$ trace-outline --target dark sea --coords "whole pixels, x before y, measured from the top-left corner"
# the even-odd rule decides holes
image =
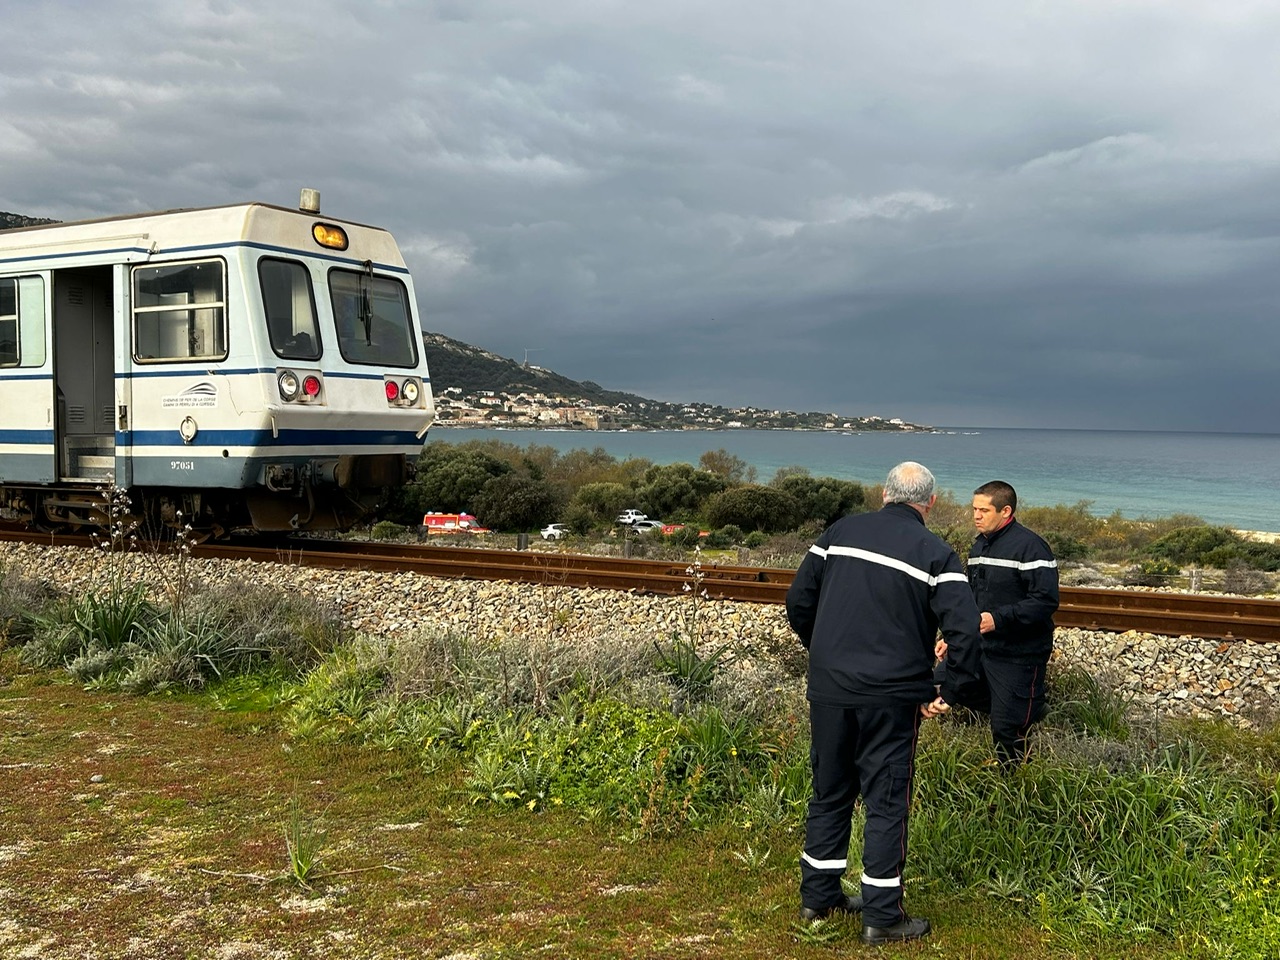
[[[1023,429],[956,427],[929,433],[884,432],[845,434],[835,432],[750,430],[614,432],[434,428],[427,439],[456,442],[493,438],[525,447],[532,443],[561,450],[602,448],[616,458],[641,457],[658,463],[697,462],[705,451],[724,449],[757,469],[759,482],[768,482],[780,467],[803,466],[812,474],[879,484],[893,465],[904,460],[917,460],[933,470],[940,486],[966,502],[973,488],[991,479],[1005,479],[1017,489],[1021,504],[1040,506],[1088,501],[1091,513],[1105,516],[1117,511],[1130,519],[1162,517],[1177,513],[1194,514],[1211,523],[1249,530],[1280,532],[1280,435]]]

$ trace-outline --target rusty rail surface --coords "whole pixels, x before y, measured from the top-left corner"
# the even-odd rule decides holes
[[[695,583],[692,562],[597,557],[569,552],[521,551],[430,545],[290,538],[276,545],[206,544],[193,548],[197,557],[291,563],[325,568],[412,572],[427,576],[620,590],[659,595],[681,595]],[[1113,631],[1131,630],[1173,636],[1187,635],[1228,640],[1280,641],[1280,601],[1242,597],[1063,587],[1060,608],[1054,619],[1058,626]],[[702,561],[697,570],[700,585],[710,598],[765,604],[782,604],[794,570],[730,565]],[[49,545],[87,546],[89,539],[0,529],[0,541],[18,541]]]

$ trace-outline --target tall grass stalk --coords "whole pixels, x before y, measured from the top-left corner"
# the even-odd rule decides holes
[[[305,816],[300,799],[296,796],[290,801],[289,816],[284,826],[284,836],[288,861],[288,873],[291,880],[305,888],[316,878],[321,862],[320,850],[326,838],[326,833],[318,827],[315,821]]]

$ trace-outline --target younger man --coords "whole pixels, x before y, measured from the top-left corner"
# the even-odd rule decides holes
[[[1012,485],[996,479],[975,489],[972,507],[977,536],[969,553],[967,575],[980,616],[982,673],[990,693],[990,721],[997,758],[1007,768],[1026,760],[1028,730],[1045,714],[1045,672],[1052,650],[1054,628],[1053,615],[1059,604],[1057,563],[1047,542],[1014,519],[1018,499]],[[960,701],[986,712],[981,694]],[[946,644],[938,642],[938,657],[945,656]]]

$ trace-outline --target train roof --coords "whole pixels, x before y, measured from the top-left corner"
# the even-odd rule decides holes
[[[317,223],[341,225],[350,236],[350,249],[334,259],[368,260],[402,268],[404,264],[394,240],[386,229],[330,216],[324,213],[257,202],[246,203],[200,208],[180,208],[91,219],[43,224],[0,230],[0,267],[17,262],[30,266],[46,258],[65,259],[72,248],[107,245],[118,250],[127,247],[149,255],[190,250],[197,246],[257,242],[284,249],[330,253],[321,249],[312,236],[312,226]]]

